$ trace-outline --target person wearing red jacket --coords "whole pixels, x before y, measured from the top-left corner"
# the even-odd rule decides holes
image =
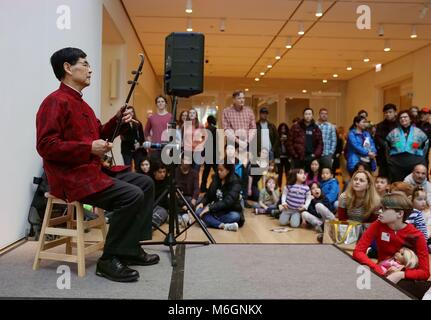
[[[360,263],[368,266],[378,274],[384,276],[385,272],[378,263],[392,257],[403,247],[409,248],[415,252],[418,258],[418,264],[416,268],[403,270],[389,269],[386,274],[386,278],[417,297],[421,298],[431,285],[431,283],[426,281],[430,277],[429,264],[429,258],[425,239],[422,233],[412,225],[404,222],[412,210],[412,204],[405,194],[401,192],[395,191],[384,196],[381,201],[382,209],[378,216],[378,220],[372,223],[362,236],[358,242],[353,253],[353,258]],[[377,263],[368,258],[366,252],[374,239],[377,245],[378,259]]]
[[[124,122],[123,126],[129,126],[128,122],[133,121],[129,110],[121,110],[103,126],[90,107],[82,98],[82,90],[89,85],[92,72],[85,54],[81,49],[68,47],[57,51],[51,57],[51,64],[56,77],[61,83],[59,88],[43,100],[36,117],[37,141],[37,150],[43,159],[44,168],[48,179],[50,194],[70,202],[77,200],[113,212],[102,256],[97,263],[96,274],[114,281],[129,282],[139,279],[139,273],[126,265],[146,265],[158,263],[159,259],[158,255],[146,254],[139,245],[139,241],[151,239],[152,206],[154,199],[154,185],[150,178],[144,175],[121,170],[107,170],[103,168],[101,159],[112,147],[112,143],[108,142],[112,137],[118,122]]]

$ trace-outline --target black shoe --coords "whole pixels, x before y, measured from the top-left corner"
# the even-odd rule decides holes
[[[317,240],[319,243],[323,243],[323,239],[324,235],[323,233],[319,233],[317,236]]]
[[[143,249],[140,249],[140,255],[136,256],[124,256],[120,257],[121,260],[124,264],[129,265],[137,265],[144,266],[153,265],[158,263],[160,259],[158,255],[156,254],[150,254],[146,253]]]
[[[139,279],[139,275],[138,271],[129,268],[124,264],[116,257],[111,257],[113,258],[105,260],[99,259],[98,261],[96,271],[96,275],[106,278],[113,281],[122,282],[133,282]]]

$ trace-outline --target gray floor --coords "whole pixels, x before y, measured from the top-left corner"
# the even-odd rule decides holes
[[[337,249],[329,245],[295,245],[271,244],[253,245],[220,244],[207,246],[187,246],[185,254],[184,286],[183,299],[409,299],[408,297],[375,275],[371,274],[371,290],[360,290],[356,288],[358,264]],[[138,282],[126,284],[111,282],[95,275],[95,264],[100,254],[96,253],[86,258],[87,274],[85,278],[78,278],[75,264],[68,264],[71,268],[71,288],[67,290],[57,289],[57,280],[60,275],[56,273],[58,266],[65,263],[43,260],[39,271],[33,271],[32,267],[36,243],[28,242],[16,249],[0,257],[0,297],[61,298],[154,299],[167,300],[169,294],[172,272],[168,248],[163,246],[148,246],[146,251],[159,253],[162,259],[158,265],[137,268],[142,276]]]
[[[183,299],[410,299],[406,295],[375,275],[371,274],[370,290],[359,290],[356,285],[358,277],[357,270],[358,264],[339,250],[330,245],[218,245],[206,247],[188,247],[186,251],[184,289]]]
[[[140,273],[139,281],[132,283],[119,283],[106,280],[95,275],[96,262],[101,253],[95,253],[87,257],[86,261],[87,265],[85,278],[78,278],[76,264],[70,264],[56,261],[42,260],[40,269],[34,272],[32,268],[36,246],[36,242],[28,242],[16,249],[0,257],[0,297],[22,297],[45,298],[87,298],[120,299],[157,299],[166,300],[168,296],[172,271],[170,264],[166,247],[160,247],[152,246],[145,249],[150,253],[158,253],[161,257],[160,263],[152,266],[135,267]],[[61,290],[57,288],[57,279],[61,275],[56,273],[57,267],[62,264],[69,265],[71,272],[71,288]]]

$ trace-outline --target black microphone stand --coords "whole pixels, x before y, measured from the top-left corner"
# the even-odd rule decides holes
[[[160,245],[162,244],[168,246],[170,250],[171,260],[171,264],[174,268],[177,264],[177,260],[174,252],[173,247],[179,244],[195,244],[208,245],[209,241],[177,241],[176,239],[196,222],[197,222],[212,244],[217,243],[208,231],[206,227],[188,202],[185,198],[181,190],[176,186],[175,177],[175,170],[176,166],[174,161],[172,161],[169,166],[169,189],[164,192],[158,199],[158,200],[162,199],[169,191],[169,211],[168,219],[169,225],[168,234],[159,228],[156,228],[166,235],[166,236],[164,241],[152,242],[141,241],[140,245]],[[177,195],[181,198],[194,218],[195,220],[191,225],[187,227],[180,233],[179,230],[179,225],[177,211]],[[177,96],[174,95],[172,102],[172,120],[169,124],[169,129],[176,130],[176,120]],[[172,148],[170,152],[173,152]],[[175,236],[175,230],[177,234]]]

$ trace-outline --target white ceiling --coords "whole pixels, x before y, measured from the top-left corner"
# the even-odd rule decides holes
[[[125,7],[156,73],[161,76],[164,71],[164,47],[165,37],[172,32],[185,32],[188,17],[192,20],[193,32],[201,32],[205,34],[205,58],[209,61],[205,66],[205,76],[255,78],[262,71],[266,71],[268,62],[272,62],[273,68],[262,78],[307,79],[315,79],[330,78],[335,71],[341,80],[347,80],[373,68],[375,63],[387,63],[431,43],[431,9],[422,20],[419,13],[427,0],[355,0],[323,1],[323,10],[325,14],[320,18],[315,17],[317,0],[192,0],[193,13],[189,14],[185,13],[186,0],[122,0]],[[356,29],[357,5],[367,4],[371,8],[372,30],[360,30]],[[390,39],[392,51],[385,53],[383,49],[385,39]],[[285,49],[287,36],[292,36],[294,45],[292,49]],[[410,39],[412,24],[416,24],[418,38]],[[301,37],[297,35],[300,22],[303,22],[306,33]],[[378,24],[384,24],[384,37],[378,37]],[[225,19],[225,33],[219,30],[220,19]],[[368,64],[361,61],[367,51],[371,60]],[[275,56],[278,49],[282,53],[282,59],[276,62]],[[346,67],[350,60],[353,70],[347,72]]]

